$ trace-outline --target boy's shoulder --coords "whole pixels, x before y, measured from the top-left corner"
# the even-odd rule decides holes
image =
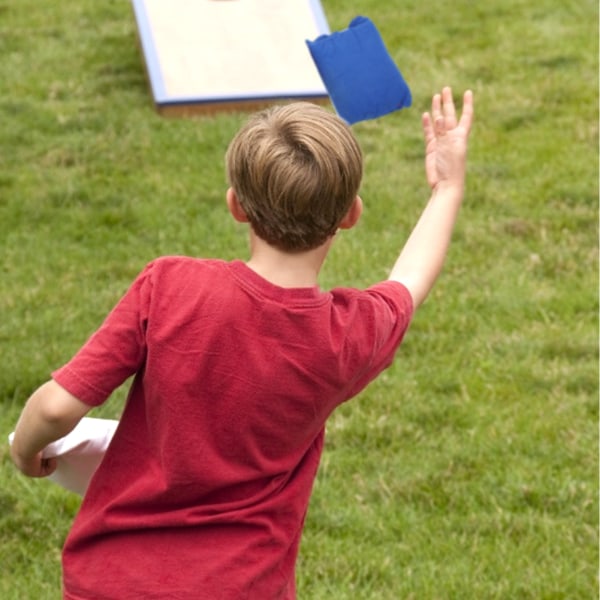
[[[335,287],[329,291],[334,296],[364,298],[372,297],[374,295],[388,295],[404,297],[409,294],[408,289],[402,283],[390,279],[377,282],[365,288],[345,287]]]
[[[144,270],[159,274],[176,274],[215,270],[223,270],[229,263],[223,259],[207,258],[201,258],[182,255],[166,255],[155,258],[147,264]]]
[[[339,287],[330,290],[333,304],[344,307],[349,310],[357,309],[359,314],[370,315],[369,307],[376,307],[390,309],[395,313],[402,313],[410,320],[414,312],[413,301],[409,291],[403,284],[393,280],[383,280],[365,288]]]
[[[162,289],[173,287],[187,287],[191,285],[200,285],[224,278],[229,267],[230,263],[221,259],[200,258],[181,255],[167,255],[158,257],[148,262],[138,276],[136,282],[142,285],[147,284],[156,289],[156,285]]]
[[[184,255],[163,255],[152,260],[148,265],[155,265],[164,268],[170,268],[180,266],[195,268],[200,268],[209,267],[216,265],[223,265],[227,264],[225,260],[213,258],[203,258]]]

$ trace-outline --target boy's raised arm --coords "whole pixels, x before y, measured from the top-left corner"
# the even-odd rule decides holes
[[[469,90],[464,94],[462,115],[458,121],[450,87],[445,87],[440,94],[433,95],[431,112],[423,115],[422,121],[426,147],[425,165],[428,182],[434,192],[400,254],[388,278],[405,284],[411,294],[415,308],[425,300],[441,271],[446,256],[455,222],[464,194],[467,144],[473,117],[473,96]]]

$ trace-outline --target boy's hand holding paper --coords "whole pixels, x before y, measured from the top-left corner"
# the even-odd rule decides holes
[[[56,469],[47,478],[67,489],[80,495],[84,495],[92,476],[99,465],[118,425],[118,421],[112,420],[84,417],[68,435],[47,446],[43,451],[42,455],[44,459],[56,459],[57,463]],[[14,434],[10,434],[8,443],[12,443]]]

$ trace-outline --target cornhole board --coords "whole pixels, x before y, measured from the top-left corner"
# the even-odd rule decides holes
[[[230,109],[245,110],[287,99],[304,99],[312,101],[328,101],[327,92],[311,57],[305,41],[331,32],[319,0],[132,0],[138,34],[155,106],[159,113],[167,115],[181,115]]]

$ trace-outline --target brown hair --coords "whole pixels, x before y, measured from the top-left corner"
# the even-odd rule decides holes
[[[226,155],[227,176],[255,233],[266,242],[284,251],[295,252],[313,249],[324,243],[336,230],[349,209],[358,192],[362,176],[362,152],[349,126],[337,116],[318,106],[304,101],[267,109],[255,114],[241,129],[232,141]]]

